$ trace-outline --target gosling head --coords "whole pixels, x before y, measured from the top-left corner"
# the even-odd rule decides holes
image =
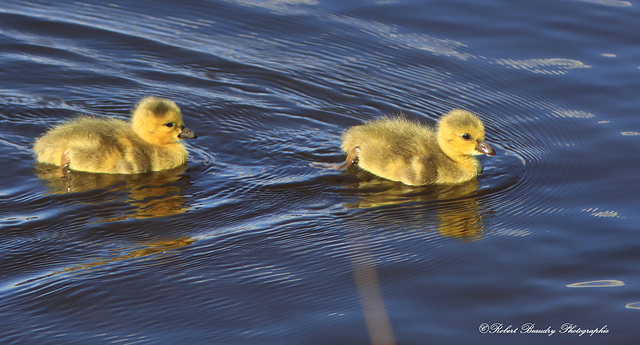
[[[172,101],[155,97],[146,97],[139,102],[133,112],[132,117],[132,126],[135,133],[142,139],[152,144],[159,145],[163,145],[176,143],[182,139],[188,138],[193,139],[198,137],[193,131],[185,127],[179,107]]]
[[[453,110],[445,115],[439,120],[437,130],[437,136],[438,142],[443,151],[451,158],[484,154],[491,156],[495,155],[495,150],[485,142],[485,132],[483,124],[479,118],[471,112],[463,110]]]

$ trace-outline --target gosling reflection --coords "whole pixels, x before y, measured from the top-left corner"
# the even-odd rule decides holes
[[[407,213],[406,219],[416,219],[437,224],[438,231],[441,235],[465,241],[474,241],[480,238],[484,230],[483,216],[476,198],[473,193],[478,190],[478,180],[472,180],[462,184],[419,187],[407,186],[394,182],[373,178],[368,181],[357,183],[357,189],[364,191],[371,190],[368,194],[363,193],[357,203],[346,204],[346,207],[364,209],[403,204],[408,207],[395,210],[401,213]],[[435,212],[416,211],[416,207],[421,207],[428,203],[431,207],[435,206]],[[397,218],[393,217],[390,221],[396,223]]]
[[[360,182],[352,186],[358,191],[359,201],[345,206],[349,208],[369,209],[397,205],[402,207],[386,208],[390,213],[375,214],[375,226],[393,230],[402,227],[402,220],[417,221],[436,224],[441,235],[455,238],[462,241],[473,241],[479,239],[483,232],[483,221],[479,206],[474,194],[478,189],[478,181],[472,180],[461,184],[415,187],[377,178],[362,172],[357,172]],[[376,262],[377,261],[368,231],[370,218],[364,217],[349,226],[348,237],[352,251],[351,257],[354,281],[357,289],[370,339],[373,345],[396,345],[395,336],[385,304]],[[435,206],[435,212],[427,212],[423,209],[425,204]]]
[[[106,258],[96,258],[92,261],[88,263],[80,264],[64,268],[41,277],[34,278],[17,283],[15,286],[21,286],[40,282],[43,280],[51,278],[61,274],[71,274],[72,272],[100,268],[112,263],[124,260],[137,258],[143,260],[149,260],[158,255],[170,255],[170,253],[180,248],[188,246],[196,242],[194,238],[181,238],[179,239],[158,241],[142,244],[139,248],[131,250],[124,249],[115,256]]]
[[[177,181],[184,179],[183,174],[188,165],[184,165],[170,170],[133,175],[117,174],[103,174],[72,171],[61,178],[58,167],[49,165],[39,164],[36,167],[36,174],[43,181],[49,190],[49,194],[60,194],[86,192],[91,190],[108,189],[112,191],[123,191],[128,194],[127,203],[133,206],[134,210],[126,214],[102,219],[98,222],[105,222],[122,220],[130,218],[152,218],[161,217],[184,213],[189,210],[188,206],[182,192],[183,188]]]
[[[188,246],[197,241],[195,239],[186,237],[174,240],[159,241],[143,244],[141,248],[130,250],[124,250],[118,255],[108,258],[98,258],[91,262],[64,268],[56,273],[66,273],[80,270],[93,268],[128,259],[137,258],[142,258],[145,260],[151,259],[151,256],[158,254],[159,255],[165,255],[177,249]]]

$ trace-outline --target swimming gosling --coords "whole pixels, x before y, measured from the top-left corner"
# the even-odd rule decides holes
[[[348,156],[343,166],[347,168],[353,164],[380,177],[413,186],[436,184],[455,184],[468,181],[476,177],[481,171],[481,165],[475,156],[480,154],[495,155],[495,150],[486,143],[484,126],[479,118],[471,112],[463,110],[453,110],[445,115],[439,120],[435,130],[422,124],[400,117],[386,117],[349,128],[342,136],[342,149]]]
[[[182,115],[178,106],[170,100],[154,97],[146,97],[139,102],[133,112],[131,121],[82,116],[72,121],[53,128],[37,139],[33,147],[38,162],[54,164],[71,170],[98,173],[121,174],[134,174],[171,169],[187,163],[188,153],[181,140],[187,138],[197,138],[196,134],[184,126]]]

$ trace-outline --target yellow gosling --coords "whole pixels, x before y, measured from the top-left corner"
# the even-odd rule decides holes
[[[414,186],[433,184],[455,184],[468,181],[476,177],[481,171],[481,165],[475,156],[482,154],[493,156],[496,151],[485,142],[485,131],[481,120],[473,113],[463,110],[453,110],[439,120],[435,130],[422,124],[408,120],[402,117],[387,117],[349,128],[342,136],[342,149],[348,156],[343,166],[348,168],[351,164],[356,164],[361,168],[383,178]]]
[[[37,139],[33,147],[38,162],[57,165],[72,170],[98,173],[121,174],[134,174],[171,169],[187,163],[188,153],[181,140],[187,138],[197,138],[196,134],[185,127],[179,107],[172,101],[155,97],[146,97],[139,102],[133,112],[130,122],[117,119],[105,119],[87,116],[82,116],[72,121],[53,128]]]

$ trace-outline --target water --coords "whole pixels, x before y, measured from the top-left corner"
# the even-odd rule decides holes
[[[639,3],[624,1],[315,1],[115,1],[109,2],[4,1],[0,7],[0,162],[4,169],[0,194],[0,336],[6,344],[483,344],[545,343],[560,344],[630,344],[639,341],[640,297],[638,224],[640,122],[636,119],[640,103]],[[484,175],[461,186],[412,188],[358,174],[319,169],[314,165],[340,162],[339,137],[346,127],[386,114],[401,113],[429,124],[454,106],[471,110],[483,117],[489,141],[499,154],[482,158]],[[45,130],[81,113],[126,118],[134,104],[146,94],[170,98],[182,107],[186,123],[200,138],[188,142],[191,159],[186,168],[140,176],[114,177],[75,173],[70,184],[62,183],[52,168],[35,165],[30,146]],[[596,328],[606,333],[578,333]]]

